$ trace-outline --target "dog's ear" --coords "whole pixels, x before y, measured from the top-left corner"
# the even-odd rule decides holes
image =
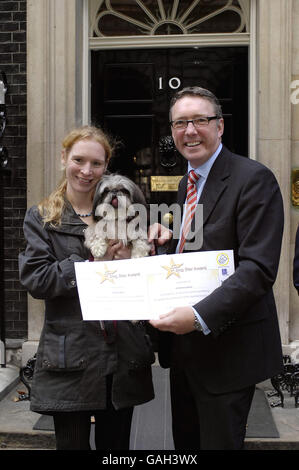
[[[139,186],[135,185],[134,187],[133,196],[133,202],[136,203],[141,204],[145,206],[147,206],[146,200],[144,195]]]
[[[147,219],[147,224],[149,224],[149,206],[146,201],[145,197],[140,187],[135,184],[134,186],[133,199],[134,204],[139,204],[143,205],[146,209]]]

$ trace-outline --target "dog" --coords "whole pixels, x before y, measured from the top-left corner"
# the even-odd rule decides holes
[[[93,214],[94,222],[85,231],[85,244],[90,250],[95,260],[99,260],[104,257],[111,239],[120,241],[126,246],[131,244],[131,258],[136,258],[148,256],[150,252],[151,247],[147,240],[147,206],[145,198],[140,188],[131,180],[124,176],[115,173],[104,175],[96,187],[93,204]]]

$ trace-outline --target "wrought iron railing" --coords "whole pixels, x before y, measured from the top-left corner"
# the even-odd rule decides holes
[[[284,368],[282,373],[272,377],[271,382],[274,390],[268,393],[268,397],[278,397],[278,400],[272,402],[269,404],[273,407],[279,406],[284,407],[285,393],[294,398],[294,406],[297,407],[299,406],[299,364],[293,361],[289,355],[284,355]]]

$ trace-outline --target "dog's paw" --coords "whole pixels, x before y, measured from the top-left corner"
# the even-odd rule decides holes
[[[105,254],[107,250],[108,245],[106,241],[97,239],[91,243],[90,250],[94,258],[102,258]]]
[[[151,249],[150,245],[147,240],[142,239],[139,239],[132,241],[132,247],[131,254],[131,258],[136,258],[149,256],[150,251]]]

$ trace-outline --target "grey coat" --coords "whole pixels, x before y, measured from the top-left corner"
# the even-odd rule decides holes
[[[48,415],[56,411],[98,410],[106,408],[106,376],[112,374],[112,403],[116,409],[141,404],[154,398],[151,369],[151,365],[154,361],[154,353],[143,323],[134,324],[129,321],[105,322],[109,335],[106,337],[98,321],[83,321],[76,284],[74,262],[88,260],[89,252],[84,246],[84,231],[87,227],[75,213],[69,203],[63,214],[61,226],[54,228],[48,224],[44,225],[36,205],[27,211],[24,222],[24,233],[27,244],[25,251],[19,255],[20,281],[34,298],[45,299],[45,319],[39,344],[31,394],[31,410]]]

